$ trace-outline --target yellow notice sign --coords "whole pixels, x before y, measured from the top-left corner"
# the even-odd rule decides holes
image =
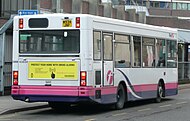
[[[77,80],[78,78],[78,73],[77,68],[78,70],[78,66],[77,62],[29,62],[28,65],[28,78],[31,79],[55,79],[72,80]]]

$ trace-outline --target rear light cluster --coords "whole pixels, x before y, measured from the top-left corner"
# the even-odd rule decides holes
[[[23,29],[23,19],[19,19],[19,29]]]
[[[81,71],[80,74],[80,86],[86,86],[86,79],[87,75],[86,71]]]
[[[80,17],[76,17],[76,28],[80,28]]]
[[[13,71],[13,85],[18,85],[18,71]]]

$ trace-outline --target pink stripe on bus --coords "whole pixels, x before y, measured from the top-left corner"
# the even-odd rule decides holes
[[[91,86],[86,87],[70,86],[12,86],[12,94],[27,95],[51,95],[76,96],[94,96],[96,91],[97,90],[101,90],[101,95],[117,94],[117,87],[115,86],[102,87],[94,88]],[[154,90],[157,90],[157,84],[145,84],[143,85],[134,85],[131,89],[133,88],[135,92],[156,91]],[[165,89],[177,89],[178,85],[177,83],[169,83],[165,84]],[[130,92],[129,87],[127,89],[128,92]]]
[[[50,87],[46,86],[20,86],[19,93],[21,95],[58,95],[73,96],[78,96],[78,87],[63,87],[55,86],[57,87],[49,86]]]
[[[157,84],[145,84],[141,85],[135,85],[132,87],[130,88],[133,88],[135,92],[149,91],[153,91],[157,90]],[[128,87],[128,92],[130,92],[129,88],[131,87]]]
[[[116,94],[117,87],[112,87],[114,86],[108,87],[93,88],[92,86],[86,87],[69,86],[17,86],[17,88],[16,89],[13,85],[12,90],[12,94],[27,95],[52,95],[69,96],[94,96],[96,90],[101,90],[101,94],[104,95],[112,94]]]
[[[165,89],[177,89],[178,87],[178,83],[169,83],[165,84]]]
[[[116,94],[117,88],[118,87],[110,86],[108,87],[103,87],[93,88],[92,86],[90,90],[85,89],[85,87],[80,87],[79,90],[80,88],[79,92],[79,96],[95,96],[95,91],[97,90],[101,90],[101,95],[103,95]]]
[[[159,85],[156,84],[145,84],[141,85],[135,85],[131,88],[133,88],[135,92],[140,92],[149,91],[153,91],[157,90],[157,86]],[[178,83],[166,83],[165,85],[165,89],[176,89],[178,87]],[[130,92],[130,90],[129,89],[126,91]],[[131,87],[127,87],[129,88]]]
[[[145,91],[150,91],[157,90],[157,85],[155,84],[147,84],[145,85],[134,85],[134,89],[136,92]]]
[[[111,86],[107,86],[109,87],[96,88],[96,90],[100,89],[102,92],[100,93],[104,95],[111,94],[116,94],[117,92],[117,87]]]

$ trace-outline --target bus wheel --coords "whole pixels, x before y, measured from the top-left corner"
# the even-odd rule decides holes
[[[48,102],[49,105],[52,109],[60,111],[61,110],[68,110],[70,106],[70,104],[61,102]]]
[[[155,100],[156,103],[160,103],[162,99],[164,96],[163,97],[164,93],[164,89],[162,83],[159,82],[157,90],[157,98]]]
[[[118,87],[117,92],[117,101],[115,105],[115,108],[118,109],[118,110],[123,108],[125,103],[126,96],[125,91],[123,85],[120,84]]]

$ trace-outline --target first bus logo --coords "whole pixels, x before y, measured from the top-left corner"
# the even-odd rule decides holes
[[[169,37],[174,38],[174,33],[169,33]]]
[[[111,70],[110,69],[107,73],[107,82],[111,85],[113,81],[113,74]]]

